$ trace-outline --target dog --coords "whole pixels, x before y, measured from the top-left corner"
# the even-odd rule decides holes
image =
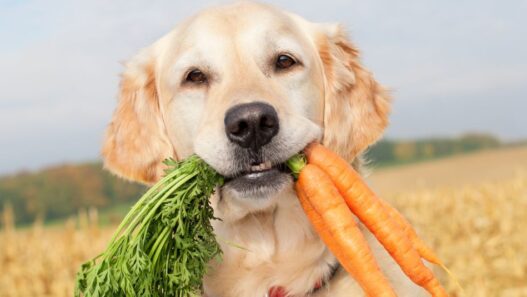
[[[388,122],[390,99],[388,93],[361,64],[357,48],[353,45],[340,25],[312,23],[299,16],[268,5],[249,2],[239,2],[205,10],[185,21],[129,61],[121,80],[119,101],[106,133],[102,151],[105,167],[119,176],[148,184],[154,183],[162,177],[164,167],[162,161],[169,157],[180,159],[196,153],[226,178],[225,184],[210,198],[217,220],[211,221],[223,251],[222,262],[213,261],[204,281],[204,297],[239,297],[364,296],[362,290],[352,277],[341,267],[313,230],[296,197],[291,176],[283,170],[285,161],[313,141],[321,142],[358,168],[362,153],[381,136]],[[381,268],[400,296],[426,296],[425,292],[409,280],[371,234],[361,226]]]

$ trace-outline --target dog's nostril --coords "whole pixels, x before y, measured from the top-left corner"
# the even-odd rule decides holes
[[[275,121],[271,118],[267,116],[263,116],[260,123],[260,127],[265,128],[273,128],[275,125]]]
[[[236,135],[242,134],[246,129],[247,131],[248,126],[247,122],[243,121],[242,121],[232,125],[231,124],[229,128],[228,126],[228,132],[233,134]]]
[[[242,121],[238,126],[238,131],[236,132],[241,132],[247,129],[248,127],[248,123],[244,121]]]

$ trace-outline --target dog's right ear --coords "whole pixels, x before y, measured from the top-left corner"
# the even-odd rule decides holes
[[[161,113],[156,83],[155,54],[154,48],[146,48],[126,64],[126,69],[122,76],[118,106],[114,112],[112,120],[107,129],[102,150],[105,168],[122,177],[135,181],[146,183],[153,183],[162,177],[163,171],[162,161],[166,158],[174,156],[174,151],[166,132]]]
[[[388,117],[390,110],[390,97],[387,91],[377,82],[373,76],[361,63],[359,57],[359,52],[348,38],[346,33],[340,25],[322,25],[322,33],[317,42],[320,58],[323,66],[326,83],[326,90],[324,114],[324,132],[323,143],[347,160],[351,162],[371,145],[380,138],[388,122]]]

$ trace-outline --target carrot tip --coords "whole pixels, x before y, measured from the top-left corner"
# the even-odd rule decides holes
[[[466,296],[465,293],[465,292],[459,281],[459,280],[452,271],[451,271],[442,263],[438,263],[439,266],[448,274],[449,278],[453,280],[456,286],[460,291],[462,296]]]

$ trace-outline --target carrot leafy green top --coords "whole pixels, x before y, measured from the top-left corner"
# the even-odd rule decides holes
[[[164,162],[169,168],[166,172],[166,176],[144,194],[129,212],[118,228],[106,250],[98,256],[82,265],[77,277],[75,296],[170,296],[181,297],[200,296],[202,278],[206,271],[209,261],[220,257],[221,251],[214,235],[210,220],[214,219],[213,210],[208,199],[216,187],[223,184],[223,177],[197,156],[194,155],[180,162],[169,160]]]

